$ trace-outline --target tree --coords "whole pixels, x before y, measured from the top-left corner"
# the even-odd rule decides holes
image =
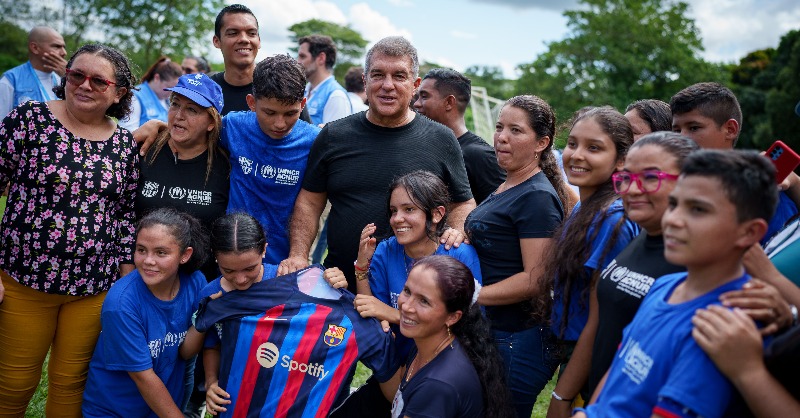
[[[11,68],[15,67],[27,61],[27,56],[28,52],[27,45],[27,41],[28,35],[26,31],[13,23],[5,20],[0,20],[0,45],[4,45],[3,49],[0,53],[0,74]]]
[[[337,53],[336,65],[334,69],[334,74],[337,80],[343,85],[343,79],[345,74],[350,67],[360,65],[362,58],[365,53],[365,48],[368,42],[364,39],[360,33],[352,29],[348,26],[344,26],[334,23],[317,19],[312,19],[289,26],[288,30],[293,34],[289,37],[295,46],[289,49],[293,52],[297,54],[299,46],[296,42],[301,38],[313,34],[320,34],[330,36],[336,45]]]
[[[708,63],[699,57],[702,47],[699,33],[693,21],[686,16],[688,4],[679,1],[657,0],[581,0],[581,8],[564,12],[572,33],[566,39],[548,44],[548,50],[531,63],[518,66],[523,73],[517,84],[517,93],[537,94],[550,103],[558,113],[561,120],[565,120],[576,110],[587,105],[610,105],[622,110],[634,100],[652,98],[668,101],[671,95],[688,85],[701,81],[713,81],[726,82],[729,76],[720,65]]]
[[[474,65],[469,67],[464,71],[464,75],[470,79],[473,86],[480,86],[485,87],[489,96],[505,100],[511,97],[514,91],[514,84],[512,80],[506,79],[501,68],[496,66],[484,66]]]
[[[742,148],[762,148],[761,138],[771,134],[770,122],[765,112],[765,107],[768,91],[771,87],[772,80],[759,76],[771,65],[777,51],[772,48],[753,51],[740,60],[739,64],[731,66],[732,89],[735,93],[740,104],[743,114],[743,121],[737,147]]]

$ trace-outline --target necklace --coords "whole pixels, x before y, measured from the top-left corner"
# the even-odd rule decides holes
[[[418,371],[424,367],[437,356],[446,345],[452,343],[453,339],[456,338],[448,334],[439,344],[434,351],[433,355],[426,361],[417,369]],[[409,381],[413,375],[414,371],[414,363],[421,357],[418,355],[413,360],[406,375],[405,382]]]

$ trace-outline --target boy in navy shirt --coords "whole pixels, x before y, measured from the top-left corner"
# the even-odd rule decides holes
[[[687,272],[668,275],[658,279],[644,300],[632,323],[624,331],[622,343],[606,376],[598,387],[596,402],[585,409],[576,409],[575,417],[718,417],[723,415],[734,392],[732,386],[692,338],[692,317],[696,310],[719,303],[719,295],[727,291],[740,289],[750,279],[741,263],[744,252],[761,239],[767,229],[767,221],[773,214],[778,200],[774,166],[765,158],[753,152],[704,150],[691,154],[686,160],[662,221],[665,243],[665,257],[670,263],[687,266]]]

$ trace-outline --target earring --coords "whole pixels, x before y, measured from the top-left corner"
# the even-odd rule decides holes
[[[537,160],[539,159],[539,154],[537,153],[534,154],[534,159]]]
[[[452,336],[449,324],[447,327],[448,338],[451,338]]]

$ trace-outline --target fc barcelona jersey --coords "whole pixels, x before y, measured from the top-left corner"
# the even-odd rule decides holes
[[[231,395],[231,403],[221,417],[325,417],[347,391],[356,364],[359,360],[372,370],[379,381],[387,381],[396,371],[400,364],[394,353],[392,336],[384,332],[377,320],[361,318],[353,306],[354,295],[345,290],[332,288],[322,279],[322,267],[312,266],[294,273],[257,283],[245,291],[232,291],[217,299],[206,299],[201,302],[196,321],[196,328],[202,333],[220,322],[222,330],[219,386]]]

